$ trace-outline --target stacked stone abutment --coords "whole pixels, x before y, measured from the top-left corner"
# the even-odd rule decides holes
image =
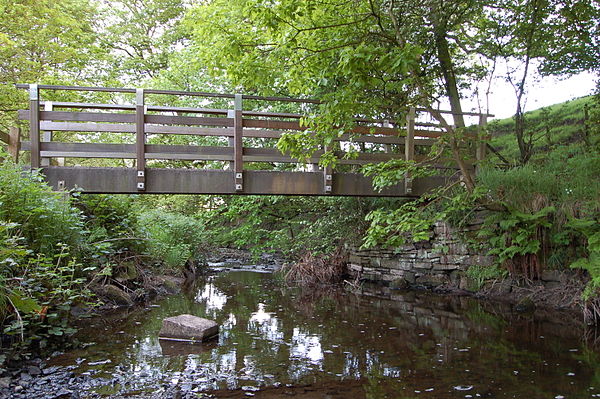
[[[363,250],[355,248],[349,248],[349,273],[364,280],[400,286],[420,286],[428,288],[435,288],[442,285],[452,284],[456,286],[461,286],[461,277],[468,268],[475,265],[490,266],[495,262],[494,257],[485,255],[486,250],[472,249],[461,239],[466,233],[476,231],[481,227],[482,219],[478,219],[459,231],[444,222],[437,222],[433,227],[431,240],[404,244],[402,247],[388,249],[378,248]]]

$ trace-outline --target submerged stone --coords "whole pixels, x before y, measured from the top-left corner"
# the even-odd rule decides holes
[[[93,288],[93,291],[100,295],[104,297],[115,304],[121,306],[129,306],[133,305],[133,300],[129,294],[118,287],[111,284],[100,286]]]
[[[218,334],[219,328],[218,324],[214,321],[187,314],[171,317],[170,317],[163,320],[162,328],[159,333],[159,338],[168,340],[185,341],[204,341],[216,336]]]

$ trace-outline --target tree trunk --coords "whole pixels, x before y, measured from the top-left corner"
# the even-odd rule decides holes
[[[443,20],[443,16],[437,11],[434,16],[434,26],[435,42],[438,59],[444,80],[447,95],[449,99],[455,127],[464,129],[465,125],[457,82],[451,57],[447,37],[447,27]],[[473,191],[475,184],[473,173],[462,158],[458,142],[455,133],[454,128],[449,127],[445,130],[451,135],[450,140],[450,147],[454,158],[461,172],[466,187],[469,192]]]

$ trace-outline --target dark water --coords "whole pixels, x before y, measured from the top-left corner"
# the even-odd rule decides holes
[[[582,330],[560,319],[548,320],[545,316],[519,315],[507,309],[465,298],[443,297],[427,294],[375,292],[359,295],[338,290],[306,290],[282,288],[269,273],[231,272],[208,278],[189,294],[164,299],[156,306],[88,321],[80,339],[91,345],[55,358],[54,363],[79,365],[77,372],[91,372],[99,383],[89,391],[104,394],[154,392],[161,387],[177,385],[185,392],[243,388],[242,394],[261,396],[258,388],[304,384],[319,385],[341,381],[355,387],[349,397],[382,398],[581,398],[600,397],[600,355],[585,343]],[[164,344],[157,337],[163,317],[186,313],[214,319],[222,325],[218,340],[199,346]],[[315,388],[314,397],[331,397]]]

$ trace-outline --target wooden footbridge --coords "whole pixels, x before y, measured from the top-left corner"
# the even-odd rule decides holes
[[[66,190],[77,188],[86,193],[248,194],[378,196],[417,196],[452,179],[452,168],[438,164],[439,176],[412,179],[407,176],[404,182],[379,192],[373,189],[371,179],[358,172],[360,165],[382,162],[392,159],[419,159],[441,134],[440,124],[419,121],[418,115],[425,110],[411,108],[405,124],[378,120],[356,119],[354,127],[337,138],[332,146],[340,160],[338,169],[322,168],[317,165],[326,148],[320,150],[302,162],[281,152],[273,145],[282,135],[307,130],[300,120],[303,115],[269,111],[274,104],[297,103],[303,108],[319,102],[314,100],[232,94],[221,94],[163,90],[35,85],[18,85],[29,91],[29,109],[19,111],[20,119],[29,121],[29,141],[18,142],[18,130],[0,137],[4,141],[11,143],[13,154],[20,143],[20,151],[30,151],[31,168],[40,169],[53,189]],[[58,91],[99,92],[123,103],[84,103],[43,101],[40,95],[44,91]],[[202,105],[213,101],[231,105],[222,109],[194,107],[160,106],[148,101],[150,96],[171,98],[192,97],[193,103]],[[474,113],[464,113],[484,124],[487,116]],[[94,165],[105,163],[106,167],[89,166],[89,159],[95,159]],[[358,154],[352,157],[343,156],[351,149]],[[253,110],[246,102],[258,105]],[[110,163],[96,159],[112,159]],[[127,99],[136,101],[125,105]]]

